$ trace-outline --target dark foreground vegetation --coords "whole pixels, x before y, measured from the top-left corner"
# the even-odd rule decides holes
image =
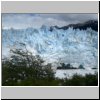
[[[87,74],[86,76],[74,75],[71,79],[65,78],[66,79],[61,79],[55,78],[55,74],[52,69],[51,66],[51,64],[43,65],[44,61],[38,56],[33,56],[26,48],[25,44],[19,44],[25,49],[17,49],[11,50],[11,52],[12,56],[9,58],[8,59],[6,58],[2,60],[2,85],[5,86],[97,86],[98,84],[98,75],[96,72],[95,75]],[[67,64],[67,68],[69,67]],[[80,67],[82,67],[81,65]]]

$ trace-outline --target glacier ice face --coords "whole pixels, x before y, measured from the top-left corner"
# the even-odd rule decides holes
[[[9,51],[10,49],[14,48],[18,48],[18,43],[25,43],[29,51],[30,51],[34,54],[39,55],[47,62],[45,63],[56,63],[58,64],[62,62],[67,64],[68,63],[72,64],[74,66],[72,67],[77,67],[81,64],[85,66],[83,67],[97,67],[98,61],[98,32],[95,31],[90,28],[86,29],[88,30],[84,30],[74,29],[69,27],[67,30],[59,29],[52,27],[52,31],[49,29],[51,28],[44,25],[39,29],[30,28],[24,29],[2,29],[2,56],[6,56],[10,54]]]

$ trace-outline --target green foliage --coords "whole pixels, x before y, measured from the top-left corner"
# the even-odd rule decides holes
[[[2,85],[14,86],[15,85],[40,85],[40,83],[43,84],[43,81],[46,85],[45,81],[46,82],[50,83],[48,82],[52,80],[53,80],[54,76],[54,73],[51,68],[51,64],[45,65],[44,66],[42,65],[44,61],[39,57],[41,56],[36,55],[38,56],[33,56],[32,53],[28,52],[28,50],[26,48],[26,46],[24,51],[21,49],[19,49],[11,50],[12,56],[10,57],[11,58],[2,62]]]
[[[55,78],[55,75],[52,69],[52,67],[50,63],[46,65],[42,64],[45,62],[41,59],[41,57],[37,55],[38,56],[33,56],[31,52],[28,52],[27,48],[26,48],[25,44],[20,44],[22,48],[23,49],[19,49],[11,50],[11,55],[10,59],[3,59],[2,64],[2,85],[5,86],[97,86],[98,84],[98,74],[92,75],[89,74],[85,76],[75,75],[70,79],[66,78],[65,79],[61,79]],[[70,64],[64,65],[66,64],[62,63],[62,67],[66,69],[72,67]]]
[[[95,75],[87,74],[84,76],[79,75],[75,74],[71,79],[66,79],[68,78],[64,79],[64,81],[63,85],[66,86],[97,86],[98,84],[98,74],[97,73],[93,74]]]

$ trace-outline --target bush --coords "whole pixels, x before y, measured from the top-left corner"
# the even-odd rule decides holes
[[[84,76],[79,75],[75,74],[71,79],[66,79],[68,78],[64,79],[64,81],[63,85],[66,86],[97,86],[98,84],[98,74],[96,73],[95,75],[87,74]]]
[[[43,63],[44,61],[39,57],[41,56],[33,56],[32,53],[28,52],[26,48],[24,51],[21,49],[14,49],[16,50],[11,50],[12,56],[11,55],[10,59],[7,60],[7,59],[2,62],[2,85],[14,86],[15,85],[38,85],[47,84],[44,82],[47,82],[54,79],[54,73],[52,69],[51,68],[51,64],[45,65],[43,67]]]
[[[28,52],[24,44],[21,44],[23,48],[21,49],[19,49],[11,50],[12,56],[11,55],[10,59],[3,59],[2,64],[2,85],[5,86],[97,86],[98,84],[98,76],[97,72],[95,75],[88,74],[85,76],[77,75],[77,74],[72,77],[71,79],[65,78],[66,79],[61,79],[55,78],[55,75],[51,67],[52,67],[51,64],[43,65],[44,61],[42,60],[40,56],[33,56],[32,53]],[[65,68],[70,68],[71,66],[70,64],[66,65],[63,62],[62,67]]]

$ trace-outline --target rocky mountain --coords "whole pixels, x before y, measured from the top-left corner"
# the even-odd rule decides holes
[[[70,27],[74,27],[72,28],[75,29],[86,30],[87,28],[91,28],[93,30],[98,31],[98,21],[96,20],[90,20],[88,21],[87,21],[83,23],[74,24],[70,24],[67,26],[62,27],[54,26],[54,27],[58,29],[62,29],[66,30]]]

